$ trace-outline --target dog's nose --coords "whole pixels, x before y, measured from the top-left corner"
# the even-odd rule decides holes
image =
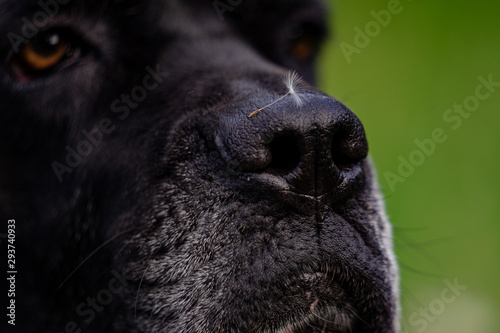
[[[359,178],[362,173],[361,161],[367,156],[368,147],[363,126],[357,117],[346,107],[335,99],[322,95],[308,94],[301,106],[295,105],[291,99],[283,101],[263,110],[255,116],[249,118],[247,113],[229,116],[224,120],[216,140],[220,151],[230,168],[236,171],[261,174],[261,179],[267,179],[297,194],[318,197],[337,189],[348,186],[354,180]],[[265,105],[266,101],[258,101],[254,103]]]

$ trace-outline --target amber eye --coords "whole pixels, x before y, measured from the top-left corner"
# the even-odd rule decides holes
[[[54,32],[47,33],[43,33],[31,40],[21,51],[19,55],[19,61],[33,71],[43,71],[52,68],[60,62],[71,52],[68,44],[61,34]]]
[[[76,35],[66,29],[60,28],[54,28],[46,31],[42,31],[36,36],[27,42],[18,53],[12,55],[11,62],[11,68],[19,80],[26,82],[38,77],[47,75],[56,70],[66,68],[80,59],[83,55],[83,48],[86,44]]]
[[[291,49],[291,55],[297,60],[301,62],[307,61],[313,58],[316,52],[316,45],[315,41],[309,38],[303,37],[294,42]]]
[[[300,62],[306,62],[312,60],[316,55],[319,49],[320,39],[314,28],[308,25],[295,27],[291,35],[291,41],[289,51],[292,57],[296,60]]]

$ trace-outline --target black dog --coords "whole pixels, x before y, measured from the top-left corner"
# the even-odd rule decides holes
[[[364,131],[356,116],[338,101],[295,79],[286,86],[281,80],[292,69],[310,83],[314,82],[313,63],[325,34],[324,9],[317,1],[211,0],[163,1],[115,0],[2,0],[0,26],[1,81],[0,92],[0,216],[9,236],[1,243],[13,245],[8,280],[9,299],[1,305],[8,315],[2,319],[2,332],[369,332],[397,332],[397,279],[389,226],[369,161]]]

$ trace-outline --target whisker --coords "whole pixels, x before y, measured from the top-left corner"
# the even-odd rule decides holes
[[[151,257],[153,253],[150,253],[145,262],[147,262],[148,263],[141,277],[136,295],[135,306],[134,305],[135,311],[135,317],[137,320],[137,307],[140,290],[146,273],[149,268],[150,264],[149,265],[149,260]]]
[[[113,258],[114,259],[116,259],[119,255],[126,247],[127,246],[131,243],[133,239],[128,240],[125,244],[126,245],[123,245]]]
[[[148,320],[147,331],[148,332],[150,331],[151,321],[154,311],[154,307],[151,311],[151,314]]]
[[[57,291],[70,279],[79,268],[101,249],[111,242],[115,240],[119,237],[133,230],[133,228],[124,231],[114,236],[102,244],[93,251],[75,268],[63,281],[56,290]]]

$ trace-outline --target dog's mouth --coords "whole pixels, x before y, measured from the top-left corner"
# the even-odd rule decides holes
[[[356,315],[351,298],[348,292],[348,286],[343,285],[340,275],[330,268],[319,270],[319,271],[303,273],[296,278],[291,280],[285,284],[285,293],[283,297],[284,302],[280,302],[284,309],[290,310],[289,313],[293,313],[284,328],[278,331],[280,333],[303,333],[324,332],[337,333],[349,331],[352,323],[356,317]]]
[[[346,322],[343,322],[344,319],[338,321],[338,322],[333,319],[329,318],[317,317],[319,318],[306,320],[290,326],[279,332],[282,333],[332,333],[351,332],[348,328],[350,324],[348,322],[346,318]]]

